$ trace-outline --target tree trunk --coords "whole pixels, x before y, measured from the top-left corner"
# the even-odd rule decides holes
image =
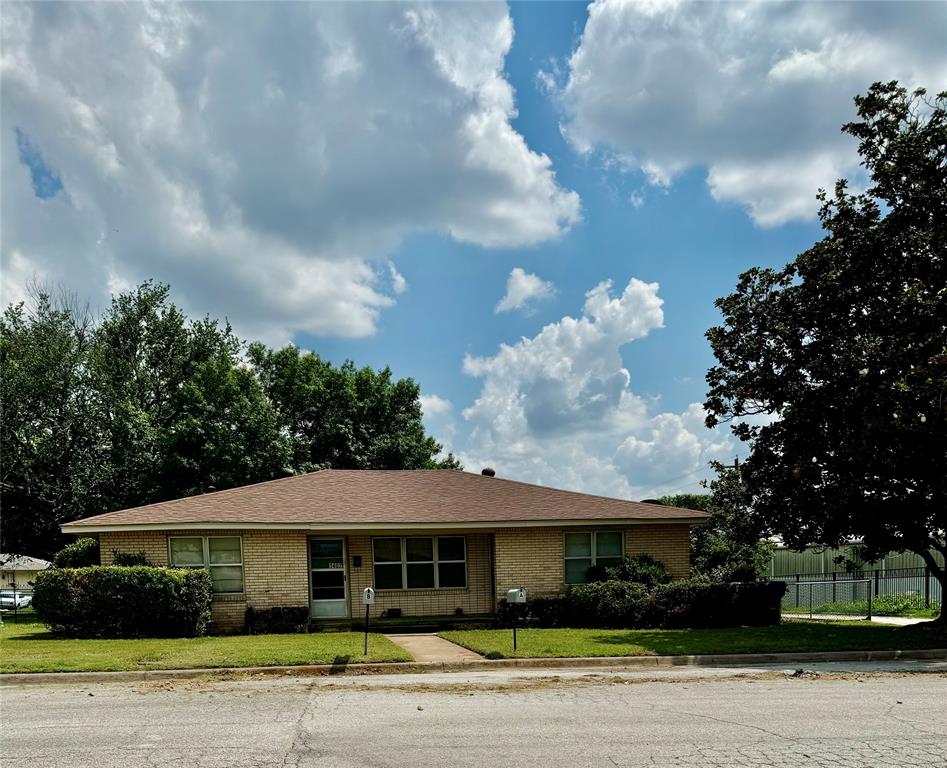
[[[938,581],[941,587],[941,600],[939,616],[931,622],[941,626],[947,626],[947,613],[944,609],[945,598],[947,598],[947,568],[940,566],[928,548],[923,550],[915,550],[922,558],[925,562],[930,572]]]

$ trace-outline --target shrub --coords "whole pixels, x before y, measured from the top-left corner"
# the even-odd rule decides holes
[[[291,633],[300,633],[308,631],[310,612],[308,607],[276,607],[265,609],[256,609],[250,606],[245,610],[246,630],[250,634]]]
[[[40,573],[35,581],[33,604],[39,618],[55,633],[70,637],[93,638],[186,637],[205,635],[209,623],[212,592],[209,572],[204,569],[177,569],[146,567],[93,566],[95,567],[51,569]]]
[[[611,580],[607,581],[573,586],[567,596],[567,617],[574,625],[607,628],[622,628],[646,626],[648,622],[650,595],[645,585],[628,581]]]
[[[548,627],[620,628],[624,629],[653,628],[760,626],[779,623],[781,598],[786,588],[784,582],[715,583],[701,578],[656,585],[650,589],[643,584],[614,580],[572,586],[565,596],[537,598],[518,608],[517,619],[527,626]],[[511,607],[501,601],[500,620],[502,626],[510,626]]]
[[[931,600],[928,606],[925,602],[925,598],[918,594],[902,594],[898,595],[879,595],[872,598],[872,613],[878,615],[898,615],[928,608],[935,610],[939,609],[940,605],[936,600]]]
[[[781,615],[780,604],[787,585],[783,582],[743,582],[721,583],[695,578],[659,586],[653,591],[651,608],[653,625],[664,628],[707,627],[760,626],[779,624]]]
[[[152,565],[143,552],[133,553],[113,551],[113,560],[112,564],[116,566],[126,567],[139,566],[148,566]]]
[[[607,569],[608,579],[642,584],[649,587],[670,582],[671,578],[663,563],[648,555],[640,555],[633,557],[625,557],[616,565]]]
[[[99,565],[100,559],[99,542],[92,538],[80,538],[64,547],[55,554],[53,562],[57,568],[79,568]]]
[[[563,596],[530,598],[525,604],[509,605],[504,598],[498,604],[498,624],[503,627],[511,627],[514,615],[519,626],[547,627],[563,627],[574,626],[574,622],[568,612],[570,607]]]

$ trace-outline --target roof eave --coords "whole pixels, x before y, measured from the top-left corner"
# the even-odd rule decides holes
[[[96,533],[150,531],[209,530],[270,530],[325,531],[385,531],[408,530],[459,530],[552,527],[585,527],[628,526],[658,524],[684,524],[695,525],[705,522],[706,516],[696,515],[691,517],[634,518],[568,519],[521,520],[517,521],[396,522],[328,523],[304,522],[300,523],[270,522],[173,522],[97,524],[65,524],[60,527],[64,534],[76,535]]]

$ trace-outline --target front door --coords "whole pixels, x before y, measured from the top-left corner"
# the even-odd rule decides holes
[[[346,571],[345,542],[343,538],[312,538],[309,542],[310,551],[311,615],[315,618],[345,618],[349,617]]]

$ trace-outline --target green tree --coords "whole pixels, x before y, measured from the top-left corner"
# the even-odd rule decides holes
[[[1,547],[4,552],[51,557],[61,542],[59,523],[102,509],[104,483],[98,405],[89,388],[88,359],[93,342],[89,313],[64,296],[55,301],[48,295],[39,293],[29,309],[24,303],[8,307],[0,320],[0,401],[3,407],[0,422],[0,488],[3,518]]]
[[[280,475],[289,460],[289,444],[278,428],[276,414],[254,374],[240,359],[242,345],[229,328],[207,318],[191,322],[169,299],[168,286],[146,282],[136,289],[116,296],[95,331],[95,342],[90,361],[92,384],[101,403],[109,462],[109,501],[117,509],[270,479]]]
[[[291,445],[291,465],[295,471],[306,471],[323,466],[341,469],[394,469],[455,468],[460,466],[452,455],[438,459],[442,446],[424,432],[418,386],[411,378],[394,380],[389,368],[375,371],[368,367],[358,368],[350,360],[337,367],[313,353],[304,353],[292,345],[276,351],[258,343],[249,345],[249,357],[278,416],[280,426],[289,437]]]
[[[459,466],[452,456],[439,460],[440,445],[423,431],[418,386],[411,379],[393,380],[390,370],[359,369],[349,362],[339,368],[291,347],[275,352],[255,343],[244,360],[245,347],[228,326],[207,318],[191,320],[170,301],[168,286],[148,282],[116,296],[98,321],[66,297],[54,298],[40,290],[31,302],[8,307],[0,320],[0,395],[4,414],[0,424],[0,490],[3,509],[2,551],[51,557],[63,544],[59,525],[88,515],[237,486],[321,467],[398,469]]]
[[[863,539],[865,557],[871,559],[891,550],[917,552],[943,585],[947,574],[935,553],[947,553],[947,290],[947,92],[930,100],[922,89],[911,93],[894,82],[876,85],[855,100],[859,118],[842,129],[859,140],[859,151],[870,181],[866,192],[855,194],[840,180],[831,196],[820,191],[823,239],[783,269],[752,269],[741,275],[735,292],[717,301],[724,322],[707,333],[718,363],[708,371],[708,427],[731,420],[734,433],[752,447],[741,473],[756,514],[792,548],[813,544],[836,546],[853,536]]]
[[[255,376],[240,358],[241,344],[230,331],[209,320],[189,321],[168,299],[168,287],[149,283],[117,296],[98,323],[66,296],[55,299],[39,290],[29,306],[24,303],[8,307],[0,320],[0,383],[4,418],[0,422],[0,477],[3,511],[0,545],[4,551],[50,557],[63,543],[59,525],[91,514],[273,478],[281,474],[289,459],[288,441],[279,431],[275,413]]]
[[[741,479],[739,467],[713,462],[717,477],[708,483],[710,493],[666,495],[659,500],[662,504],[707,512],[710,516],[704,524],[692,527],[690,552],[692,572],[696,575],[705,575],[717,581],[751,581],[765,576],[775,548],[764,536],[763,524],[752,508],[752,499]]]

